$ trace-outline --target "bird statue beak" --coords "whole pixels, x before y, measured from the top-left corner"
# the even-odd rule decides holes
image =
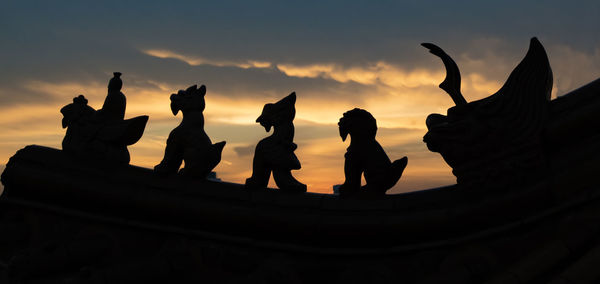
[[[269,132],[272,126],[270,123],[266,122],[263,116],[263,114],[256,119],[257,124],[258,123],[265,128],[266,132]]]

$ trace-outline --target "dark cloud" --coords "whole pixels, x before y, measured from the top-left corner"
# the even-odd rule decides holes
[[[280,3],[273,1],[220,1],[212,3],[189,1],[174,1],[167,3],[148,1],[142,3],[113,1],[99,3],[57,2],[10,2],[3,11],[3,34],[11,40],[5,40],[21,53],[53,55],[59,52],[70,53],[70,46],[39,52],[49,43],[71,39],[90,42],[109,50],[121,42],[136,48],[164,48],[190,54],[197,54],[216,59],[249,59],[299,63],[333,61],[348,64],[361,64],[368,61],[384,60],[408,66],[423,62],[419,42],[433,41],[458,50],[474,38],[499,38],[517,44],[535,35],[550,43],[565,43],[591,50],[600,43],[600,35],[595,31],[599,25],[600,4],[596,1],[547,1],[543,3],[515,1],[489,2],[476,1],[445,2],[433,1],[380,1],[376,3],[367,3],[360,1],[321,1],[313,3]]]
[[[258,94],[273,99],[294,90],[309,96],[320,96],[361,101],[361,95],[370,91],[369,87],[356,83],[341,83],[330,79],[289,77],[274,68],[258,69],[243,69],[234,67],[192,66],[174,59],[159,59],[140,53],[146,49],[165,49],[184,54],[200,56],[214,60],[237,61],[257,60],[280,64],[304,65],[318,63],[330,63],[349,68],[379,61],[384,61],[409,70],[417,68],[443,71],[441,63],[418,44],[425,41],[437,43],[453,56],[465,74],[475,70],[494,80],[503,81],[525,53],[530,36],[538,36],[545,45],[566,45],[585,54],[594,54],[600,45],[600,34],[596,31],[600,23],[600,3],[596,1],[547,1],[542,5],[534,2],[524,3],[515,0],[495,3],[476,1],[445,2],[433,1],[380,1],[376,3],[353,1],[330,1],[287,3],[271,1],[221,1],[210,3],[191,1],[175,1],[167,3],[156,1],[133,2],[111,1],[95,3],[51,1],[12,1],[4,4],[0,16],[0,60],[4,68],[0,78],[0,103],[4,106],[14,103],[27,103],[49,99],[45,91],[25,90],[23,85],[32,80],[55,82],[106,82],[112,71],[123,71],[126,86],[148,86],[147,81],[166,82],[183,87],[196,83],[204,83],[212,90],[235,98]],[[557,75],[576,77],[572,72]],[[484,61],[484,65],[471,63]]]
[[[4,107],[14,103],[28,103],[49,100],[48,90],[32,90],[24,87],[31,81],[43,81],[57,83],[99,84],[103,86],[111,76],[113,71],[122,71],[125,87],[157,88],[151,82],[166,82],[179,88],[185,88],[192,84],[206,84],[210,91],[234,97],[252,97],[259,93],[264,97],[274,99],[294,91],[308,97],[322,97],[324,93],[329,97],[343,99],[347,101],[360,100],[360,96],[348,96],[347,94],[369,92],[369,87],[353,82],[341,83],[334,80],[321,78],[304,78],[290,77],[273,68],[255,68],[245,69],[231,66],[225,67],[206,65],[192,66],[178,60],[156,58],[146,55],[135,49],[125,46],[117,53],[97,46],[81,44],[80,48],[70,51],[63,55],[58,53],[43,60],[32,55],[22,59],[13,57],[12,61],[20,60],[20,64],[14,67],[11,71],[0,76],[0,101]],[[77,94],[73,93],[64,95],[70,97]]]
[[[241,157],[250,156],[254,154],[254,151],[256,147],[256,145],[248,145],[246,146],[242,146],[234,147],[233,149],[237,155]]]

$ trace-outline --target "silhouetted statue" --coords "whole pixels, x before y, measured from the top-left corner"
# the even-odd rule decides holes
[[[344,174],[345,172],[345,181],[339,188],[340,196],[346,196],[358,193],[362,191],[369,193],[369,194],[382,195],[397,183],[407,165],[407,156],[391,162],[381,145],[375,140],[377,129],[376,120],[370,113],[362,109],[356,108],[344,113],[338,124],[341,138],[344,142],[349,134],[351,137],[351,142],[345,155]],[[367,184],[361,187],[361,177],[363,173]]]
[[[160,174],[176,174],[183,160],[186,166],[179,173],[189,176],[202,178],[206,178],[221,160],[222,151],[226,143],[225,141],[213,144],[204,130],[204,116],[206,87],[203,84],[199,89],[196,84],[185,90],[179,90],[177,94],[170,95],[172,113],[176,116],[180,109],[183,114],[183,118],[179,126],[172,130],[168,138],[164,157],[160,164],[154,166],[154,171]]]
[[[272,171],[275,182],[280,189],[285,191],[300,192],[306,192],[307,188],[306,185],[299,182],[291,175],[291,170],[296,170],[301,168],[301,164],[294,152],[297,146],[293,141],[294,135],[294,129],[293,120],[295,116],[295,104],[296,98],[295,91],[278,102],[273,104],[271,103],[265,105],[261,115],[257,118],[256,122],[263,126],[268,133],[273,126],[274,130],[272,135],[263,139],[257,144],[253,161],[253,172],[251,177],[246,180],[246,188],[266,188]]]
[[[124,120],[125,106],[125,97],[120,91],[122,84],[120,77],[121,73],[115,72],[108,86],[108,94],[102,109],[97,111],[87,105],[88,101],[82,94],[75,98],[72,103],[63,107],[60,111],[63,115],[62,124],[63,128],[67,128],[66,134],[62,142],[63,151],[91,160],[102,162],[121,164],[128,164],[130,160],[127,146],[135,143],[141,138],[149,116],[140,116],[130,119]]]
[[[503,87],[497,92],[489,97],[473,102],[467,103],[460,92],[460,74],[457,65],[441,48],[429,43],[421,44],[441,58],[446,68],[447,74],[446,78],[439,86],[449,94],[457,105],[447,110],[447,115],[435,114],[429,115],[426,122],[429,132],[423,137],[430,151],[439,152],[448,164],[452,167],[459,184],[464,183],[480,182],[497,183],[503,181],[519,179],[516,175],[533,176],[532,169],[540,168],[545,158],[542,150],[541,133],[547,119],[552,83],[552,73],[545,50],[537,38],[532,38],[527,54],[520,64],[513,70]]]

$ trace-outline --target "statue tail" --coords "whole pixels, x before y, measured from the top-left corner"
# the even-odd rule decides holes
[[[394,161],[391,165],[390,169],[390,173],[388,182],[389,188],[393,187],[398,181],[401,177],[406,167],[408,162],[408,158],[406,156],[402,158]]]
[[[221,142],[216,143],[211,146],[210,160],[209,168],[210,168],[208,173],[217,166],[220,162],[223,149],[226,143],[225,141],[221,141]]]

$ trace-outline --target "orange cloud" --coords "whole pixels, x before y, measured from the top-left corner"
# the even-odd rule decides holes
[[[433,72],[425,69],[414,70],[410,71],[402,69],[385,62],[381,61],[369,64],[365,66],[355,66],[347,67],[331,63],[321,63],[304,65],[300,65],[285,63],[280,63],[274,64],[269,62],[252,60],[239,61],[225,61],[213,60],[197,56],[184,55],[176,52],[162,49],[147,49],[141,51],[145,54],[159,58],[168,58],[180,60],[190,65],[195,66],[204,64],[223,67],[226,66],[231,66],[245,69],[250,68],[269,68],[273,66],[288,76],[293,77],[316,78],[318,77],[330,79],[344,83],[351,81],[363,84],[381,84],[396,87],[400,86],[407,87],[414,87],[435,84],[443,79],[443,70]]]
[[[237,67],[245,69],[252,68],[268,68],[272,65],[270,62],[254,60],[250,60],[238,62],[232,61],[222,61],[209,59],[196,56],[192,56],[184,55],[171,51],[167,50],[155,49],[148,49],[141,52],[151,56],[159,58],[170,58],[179,60],[193,66],[204,65],[211,65],[215,66],[224,67],[228,66]]]
[[[407,71],[382,61],[363,66],[358,66],[346,67],[339,65],[328,63],[304,65],[284,64],[276,64],[276,67],[285,74],[292,77],[325,78],[344,83],[351,81],[363,84],[372,85],[380,84],[395,87],[408,87],[412,88],[420,86],[436,84],[443,79],[443,70],[440,72],[432,72],[424,69]]]
[[[554,74],[556,90],[555,94],[562,95],[572,90],[590,82],[600,77],[600,47],[596,47],[591,53],[587,53],[568,46],[560,45],[548,47],[548,52],[550,56]]]

